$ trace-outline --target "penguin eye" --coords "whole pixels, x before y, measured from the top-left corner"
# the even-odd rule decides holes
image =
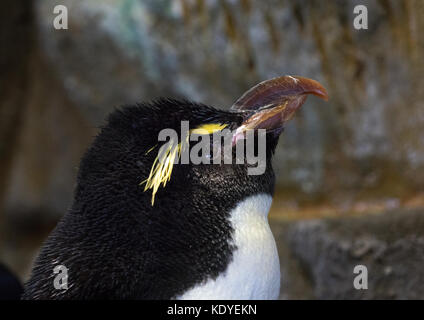
[[[140,185],[145,183],[144,192],[152,188],[152,197],[151,204],[154,205],[155,195],[161,184],[165,187],[170,180],[174,164],[180,159],[182,150],[188,147],[189,141],[188,139],[190,134],[208,135],[221,130],[227,127],[227,124],[211,123],[207,123],[190,130],[186,140],[178,142],[174,141],[171,141],[164,145],[159,149],[158,154],[154,161],[148,178],[140,183]],[[158,145],[155,145],[146,152],[147,155],[149,153]]]

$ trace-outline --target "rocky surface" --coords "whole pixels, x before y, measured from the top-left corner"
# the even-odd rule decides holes
[[[402,210],[376,215],[361,217],[303,221],[288,224],[274,221],[272,225],[278,244],[282,269],[282,287],[281,298],[288,299],[424,299],[424,211],[420,210]],[[368,276],[368,290],[356,290],[353,284],[354,278],[359,275],[353,272],[356,265],[362,265],[367,268]]]

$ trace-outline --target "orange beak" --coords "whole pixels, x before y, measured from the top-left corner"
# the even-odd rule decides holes
[[[306,100],[308,94],[313,94],[327,101],[328,97],[326,89],[318,82],[314,80],[297,76],[282,76],[262,82],[252,88],[242,95],[232,106],[231,110],[244,113],[247,117],[238,131],[241,133],[249,129],[265,129],[269,131],[277,130],[282,128],[285,122],[289,121]]]

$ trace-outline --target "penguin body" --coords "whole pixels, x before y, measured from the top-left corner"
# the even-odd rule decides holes
[[[220,275],[215,279],[210,279],[204,283],[198,284],[177,298],[179,299],[219,299],[225,300],[232,299],[243,300],[252,299],[256,300],[267,299],[277,299],[280,291],[280,266],[276,243],[269,227],[267,217],[272,201],[272,196],[268,194],[258,194],[249,197],[240,202],[230,213],[230,221],[234,231],[232,243],[235,248],[232,255],[232,259],[225,272]]]
[[[81,160],[73,204],[46,240],[35,262],[30,278],[25,285],[23,299],[274,299],[278,297],[280,280],[278,256],[274,239],[268,225],[267,216],[274,191],[275,178],[271,161],[283,123],[291,114],[287,112],[291,102],[295,100],[297,108],[305,101],[293,99],[312,90],[317,91],[318,86],[302,80],[292,83],[285,77],[272,86],[271,96],[279,98],[278,106],[271,108],[269,99],[262,100],[263,86],[258,87],[259,100],[254,98],[255,107],[248,99],[237,104],[237,110],[223,111],[201,104],[184,101],[162,99],[153,103],[124,107],[111,114],[107,122]],[[247,163],[193,164],[174,164],[170,180],[153,191],[141,184],[151,175],[158,155],[158,135],[165,127],[180,132],[182,121],[189,121],[191,129],[201,126],[226,127],[237,132],[236,137],[243,133],[242,128],[265,125],[259,119],[266,119],[266,169],[261,175],[249,175],[248,170],[252,165]],[[67,271],[67,288],[57,288],[54,281],[57,276],[53,269],[63,265]],[[289,96],[285,113],[281,115],[281,99],[285,95]],[[267,109],[259,109],[265,102]]]
[[[0,262],[0,300],[19,300],[23,291],[23,287],[21,283],[17,277],[4,265]]]
[[[217,122],[241,122],[236,115],[183,101],[162,100],[153,104],[127,107],[117,111],[110,116],[108,122],[81,161],[73,205],[46,241],[35,263],[31,278],[26,284],[24,298],[47,299],[175,299],[196,285],[225,273],[235,250],[230,213],[243,199],[262,193],[272,195],[274,187],[274,173],[270,167],[264,175],[248,177],[245,166],[235,165],[221,165],[219,171],[216,165],[175,165],[170,182],[157,192],[154,207],[151,203],[151,193],[144,190],[140,184],[148,175],[156,154],[145,152],[156,144],[159,130],[163,128],[174,128],[178,133],[181,119],[189,119],[192,127],[202,123],[192,114]],[[64,265],[68,270],[68,290],[57,290],[53,284],[56,274],[52,272],[56,265]],[[170,121],[164,124],[164,114]]]

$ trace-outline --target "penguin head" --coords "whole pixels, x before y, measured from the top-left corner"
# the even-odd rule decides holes
[[[220,201],[257,192],[273,193],[274,183],[274,176],[271,165],[271,159],[285,124],[304,103],[308,94],[313,94],[324,99],[328,98],[325,88],[316,81],[300,77],[284,76],[259,83],[240,97],[227,112],[202,104],[183,100],[161,99],[151,103],[123,107],[110,115],[108,121],[81,162],[76,198],[90,193],[85,189],[101,187],[115,197],[121,193],[132,194],[145,208],[170,202],[189,205],[199,190],[205,191],[212,202]],[[252,171],[259,165],[263,166],[256,173]],[[237,148],[243,141],[245,146]]]

